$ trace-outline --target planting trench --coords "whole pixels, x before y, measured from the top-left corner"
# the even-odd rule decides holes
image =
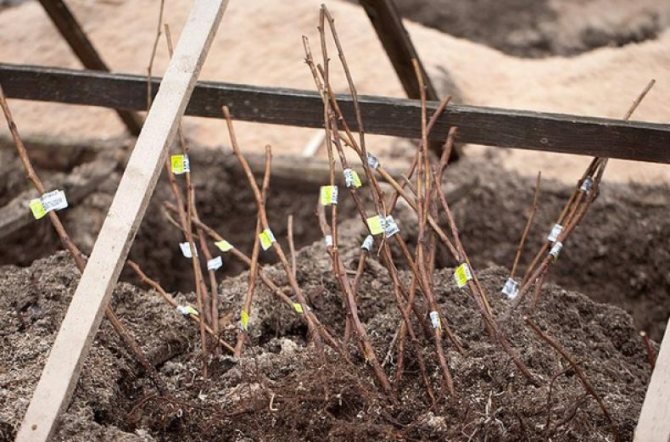
[[[635,318],[635,327],[660,341],[670,309],[670,272],[668,268],[670,227],[667,210],[670,198],[667,185],[652,186],[609,183],[605,174],[605,183],[601,193],[550,273],[550,280],[568,289],[579,291],[597,301],[620,306]],[[452,203],[465,246],[476,268],[484,268],[492,265],[511,266],[532,197],[534,181],[500,168],[497,159],[481,160],[466,158],[447,169],[448,190],[458,187],[458,199]],[[255,203],[233,158],[216,150],[198,149],[192,160],[194,169],[203,172],[194,174],[197,203],[201,217],[232,243],[249,254],[253,244],[252,232],[256,214]],[[160,182],[129,255],[169,291],[191,291],[193,287],[191,262],[183,257],[178,246],[182,236],[162,215],[162,202],[173,200],[163,177]],[[300,248],[321,238],[314,212],[318,186],[276,177],[272,182],[268,204],[271,224],[278,240],[286,244],[288,214],[293,214],[296,247]],[[90,251],[120,177],[121,165],[98,188],[80,203],[63,212],[66,227],[85,252]],[[28,226],[5,238],[0,253],[0,264],[28,265],[36,258],[49,256],[60,248],[58,240],[47,222],[31,222]],[[521,261],[522,272],[540,247],[571,191],[570,186],[546,180],[542,183],[538,212]],[[0,149],[3,160],[0,178],[0,205],[5,203],[27,187],[14,151]],[[74,161],[53,161],[53,156],[48,156],[52,169],[42,168],[38,172],[48,178],[74,170],[79,162],[92,159],[84,156]],[[415,218],[401,209],[399,213],[403,234],[410,243],[416,237]],[[243,271],[245,266],[233,260],[225,260],[223,271],[229,276]],[[350,199],[343,198],[340,219],[354,216],[354,209]],[[445,251],[440,251],[437,261],[438,267],[453,266]],[[137,282],[130,273],[125,273],[125,280]],[[261,262],[272,262],[265,256],[261,255]],[[59,163],[60,171],[52,168]]]
[[[555,440],[598,440],[611,434],[605,418],[564,361],[524,326],[519,313],[501,324],[517,351],[542,384],[535,388],[518,373],[506,353],[489,341],[473,301],[452,282],[453,263],[439,255],[434,284],[441,308],[467,350],[462,356],[447,344],[447,355],[459,395],[451,401],[443,396],[437,408],[431,409],[411,355],[405,377],[398,385],[398,405],[381,396],[362,359],[355,355],[351,366],[330,352],[321,357],[305,344],[306,328],[287,307],[278,304],[263,287],[259,289],[251,318],[251,342],[239,363],[224,355],[208,360],[209,379],[203,379],[196,329],[150,291],[122,282],[113,296],[116,309],[168,383],[170,394],[161,398],[126,353],[106,321],[98,334],[72,403],[58,431],[57,440],[247,440],[476,439],[512,440],[551,437]],[[667,233],[667,189],[605,184],[602,194],[561,255],[551,279],[607,304],[597,304],[585,296],[549,283],[545,288],[536,321],[572,353],[608,406],[625,441],[631,437],[651,372],[638,332],[642,327],[659,337],[668,310]],[[4,241],[0,260],[20,265],[0,267],[0,302],[6,315],[0,346],[0,440],[12,440],[79,275],[45,222],[33,222]],[[511,261],[532,195],[532,181],[500,169],[495,158],[484,161],[466,157],[447,170],[447,188],[461,185],[465,189],[452,205],[465,244],[499,318],[510,306],[498,293]],[[293,212],[298,253],[298,280],[319,319],[341,337],[344,319],[340,295],[314,220],[316,186],[274,180],[268,213],[278,238],[285,237],[285,217]],[[197,193],[201,216],[241,249],[250,250],[255,207],[230,158],[215,150],[196,150],[193,156]],[[131,253],[149,274],[178,296],[180,303],[194,303],[189,262],[178,251],[179,233],[162,216],[161,203],[169,194],[161,181]],[[372,257],[359,289],[359,310],[380,359],[384,359],[398,324],[390,282],[383,267]],[[99,189],[63,213],[67,228],[86,249],[91,245],[115,189],[121,168],[120,164]],[[538,215],[522,262],[528,262],[571,191],[563,184],[543,182]],[[247,273],[225,279],[220,287],[223,337],[232,342],[237,329],[237,312],[247,284]],[[341,245],[346,265],[354,269],[364,231],[358,220],[343,221],[354,214],[348,203],[342,205]],[[5,157],[2,186],[16,195],[25,187],[10,154]],[[440,380],[431,342],[424,340],[422,349],[435,389]],[[39,173],[55,181],[64,173],[76,175],[80,160]],[[398,214],[403,235],[412,240],[414,219],[400,207]],[[275,267],[269,271],[280,285],[288,286],[284,274]],[[235,275],[243,269],[226,259],[226,273]],[[395,359],[392,352],[386,369],[393,376]],[[612,303],[630,310],[635,320]],[[117,152],[109,158],[123,160]]]

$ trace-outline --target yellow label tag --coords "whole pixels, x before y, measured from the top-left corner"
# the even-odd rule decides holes
[[[333,186],[329,185],[330,186],[321,186],[320,191],[320,201],[323,206],[329,206],[327,205],[337,204],[338,194],[338,190],[337,186]]]
[[[197,310],[193,307],[189,305],[185,306],[183,306],[179,305],[178,307],[177,305],[177,311],[181,314],[185,316],[190,316],[188,315],[197,316],[199,315]]]
[[[299,303],[294,303],[293,306],[294,309],[297,313],[302,314],[304,313],[302,305]]]
[[[259,234],[260,243],[263,250],[268,250],[276,240],[271,230],[269,229],[265,229],[264,231]]]
[[[248,326],[249,319],[249,315],[247,311],[246,310],[242,310],[241,312],[240,319],[241,325],[244,330],[247,330]]]
[[[177,175],[187,173],[185,172],[190,172],[190,168],[189,161],[187,156],[182,154],[177,155],[171,155],[171,169],[173,173]]]
[[[30,201],[29,206],[35,219],[39,219],[43,218],[46,214],[46,210],[43,205],[42,201],[39,199],[34,199]]]
[[[343,173],[345,178],[345,182],[346,186],[350,188],[352,187],[356,188],[360,188],[362,184],[359,176],[355,170],[351,169],[344,169]]]
[[[383,223],[381,217],[377,215],[369,218],[367,218],[367,223],[369,230],[372,235],[376,235],[380,234],[384,232]]]
[[[223,240],[216,242],[215,245],[217,248],[223,252],[227,252],[233,249],[234,248],[229,242],[225,240]]]
[[[466,262],[457,267],[454,273],[454,277],[458,288],[462,288],[466,285],[468,281],[472,279],[472,274]]]

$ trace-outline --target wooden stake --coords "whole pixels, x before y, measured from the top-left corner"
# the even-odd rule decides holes
[[[62,36],[85,68],[95,70],[109,72],[109,68],[103,60],[72,13],[63,0],[39,0],[41,5],[49,16],[52,22]],[[142,126],[142,120],[136,113],[125,110],[116,110],[117,113],[131,135],[136,136],[139,134]]]
[[[670,322],[669,320],[661,346],[651,378],[638,423],[635,431],[634,442],[666,442],[670,440]]]
[[[89,260],[62,324],[17,436],[17,441],[47,441],[55,429],[58,416],[68,405],[85,359],[130,247],[158,178],[168,145],[174,140],[178,123],[190,98],[197,77],[228,1],[224,0],[195,0],[190,14],[176,50],[138,140]]]

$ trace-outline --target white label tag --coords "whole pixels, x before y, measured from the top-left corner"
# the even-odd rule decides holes
[[[183,242],[179,244],[181,250],[184,257],[191,259],[193,256],[189,242]],[[198,256],[197,247],[195,250],[195,256],[197,257]]]
[[[563,245],[561,242],[555,242],[550,251],[549,254],[551,256],[556,260],[558,257],[562,249]]]
[[[432,326],[435,329],[441,328],[441,324],[439,316],[439,313],[436,311],[431,311],[430,314],[429,314]]]
[[[193,307],[189,305],[187,306],[178,305],[176,308],[177,311],[184,316],[195,315],[193,316],[198,316],[198,314],[197,310]]]
[[[332,247],[333,243],[333,239],[332,235],[326,235],[324,238],[325,245],[328,247]]]
[[[208,270],[217,270],[223,266],[222,256],[218,256],[215,258],[211,259],[207,261],[207,266]]]
[[[360,178],[357,173],[357,172],[349,168],[343,169],[343,175],[344,173],[346,187],[351,188],[359,188],[362,184]]]
[[[385,235],[388,239],[389,238],[398,233],[399,233],[399,228],[391,215],[390,215],[385,218],[384,223],[384,225],[383,223]]]
[[[502,293],[508,297],[510,299],[514,299],[518,295],[519,289],[519,283],[512,278],[508,278],[504,285],[502,289]]]
[[[560,234],[563,228],[563,226],[559,224],[555,224],[552,228],[550,233],[546,239],[550,242],[555,242]]]
[[[368,165],[371,169],[375,169],[379,168],[380,164],[378,159],[373,155],[369,153],[367,155],[367,161]]]
[[[65,194],[62,190],[54,190],[56,191],[49,192],[42,195],[41,200],[43,206],[46,213],[55,210],[60,210],[68,207],[68,203]]]
[[[361,248],[367,250],[368,252],[371,251],[372,247],[373,247],[374,239],[372,235],[367,235],[361,246]]]
[[[586,193],[587,193],[591,190],[593,183],[593,181],[591,177],[589,176],[587,176],[584,180],[581,185],[580,190]]]

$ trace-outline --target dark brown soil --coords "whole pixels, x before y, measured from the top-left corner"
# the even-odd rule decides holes
[[[670,227],[667,210],[670,198],[667,185],[653,186],[611,184],[606,177],[601,194],[570,241],[550,274],[550,280],[564,287],[581,292],[597,301],[621,306],[634,317],[636,329],[647,331],[654,339],[661,339],[670,310],[670,248],[668,242]],[[511,267],[514,253],[526,220],[526,213],[531,202],[534,180],[501,169],[495,155],[484,162],[466,158],[447,169],[448,185],[452,187],[474,182],[464,197],[453,205],[465,244],[474,263],[483,267],[494,265]],[[194,174],[199,209],[203,218],[233,243],[249,253],[253,240],[251,230],[256,214],[251,195],[246,187],[236,185],[242,178],[233,159],[216,151],[202,149],[193,155],[194,169],[203,172]],[[162,213],[162,202],[172,200],[165,182],[161,180],[131,251],[131,257],[141,264],[149,275],[159,280],[167,290],[192,291],[191,263],[181,255],[178,244],[183,239],[177,229],[166,221]],[[271,189],[269,211],[274,232],[280,241],[285,242],[287,215],[293,212],[295,219],[295,238],[298,249],[320,238],[316,228],[314,210],[316,187],[274,179]],[[90,250],[117,185],[121,171],[120,167],[95,193],[62,213],[66,226],[78,244],[86,251]],[[0,251],[0,264],[28,265],[35,259],[49,255],[61,247],[47,222],[34,222],[5,240]],[[522,271],[538,249],[571,192],[571,186],[545,180],[542,184],[539,210],[521,261]],[[12,151],[0,149],[3,160],[0,178],[0,199],[4,203],[28,186]],[[60,170],[50,170],[40,167],[39,173],[46,178],[54,179],[77,166],[76,162],[64,162]],[[414,218],[401,211],[405,227],[402,231],[410,242],[417,235],[413,230]],[[226,260],[223,267],[226,275],[237,275],[245,268],[235,261]],[[341,220],[353,215],[351,201],[343,198]],[[444,253],[437,258],[440,266],[453,266]],[[130,274],[125,274],[124,279],[136,282]],[[262,256],[264,262],[273,261]]]
[[[607,173],[601,193],[581,224],[566,244],[559,260],[550,274],[550,279],[563,287],[583,293],[597,301],[620,306],[634,316],[636,327],[647,332],[657,340],[662,338],[670,311],[670,250],[668,239],[670,235],[670,221],[667,216],[670,203],[670,190],[667,185],[653,186],[607,183]],[[473,262],[482,268],[496,264],[511,267],[532,199],[534,179],[523,178],[497,167],[495,161],[470,163],[466,160],[447,172],[448,179],[457,182],[472,174],[478,176],[480,185],[457,204],[454,209],[466,249],[471,251]],[[522,272],[540,247],[572,191],[570,187],[551,181],[542,182],[539,208],[520,263]],[[441,265],[452,265],[443,259]]]
[[[409,19],[452,35],[485,44],[507,53],[522,57],[539,57],[555,55],[574,55],[604,46],[620,46],[655,38],[670,24],[670,6],[664,1],[631,2],[626,0],[477,0],[464,1],[456,0],[394,0],[402,15]]]
[[[204,380],[196,329],[152,293],[121,283],[112,297],[115,310],[140,341],[170,387],[170,394],[162,398],[129,358],[105,321],[86,363],[72,404],[63,418],[55,440],[79,441],[322,440],[539,440],[601,440],[611,436],[609,427],[595,401],[586,395],[574,373],[567,369],[566,364],[524,326],[518,313],[502,325],[519,355],[540,382],[541,387],[532,386],[515,368],[506,354],[488,340],[473,301],[453,283],[451,268],[435,273],[436,294],[449,322],[466,347],[464,356],[446,347],[458,394],[457,398],[440,397],[439,405],[431,410],[412,355],[408,354],[408,372],[396,387],[400,403],[394,405],[378,391],[367,368],[352,345],[352,365],[328,352],[322,357],[305,344],[305,328],[287,307],[278,305],[263,288],[259,290],[251,319],[251,341],[239,362],[223,355],[209,361],[209,378]],[[0,440],[12,440],[77,281],[77,272],[68,256],[61,252],[25,268],[0,267],[0,305],[6,316],[0,331]],[[630,440],[643,399],[650,371],[631,317],[618,308],[594,302],[580,294],[549,284],[544,291],[537,322],[572,353],[605,401],[624,440]],[[320,242],[299,252],[299,279],[318,317],[338,335],[342,333],[343,313],[325,249]],[[384,358],[399,322],[388,277],[372,260],[359,288],[361,314],[380,358]],[[499,316],[510,308],[497,292],[508,272],[498,266],[479,272],[482,284]],[[237,312],[247,282],[245,274],[225,281],[219,290],[225,311]],[[423,351],[435,389],[439,389],[440,379],[431,342],[423,340]],[[358,252],[355,248],[344,251],[345,263],[354,266]],[[235,335],[237,324],[231,323],[223,333],[229,341]],[[354,228],[344,229],[351,242],[358,242]],[[281,284],[287,283],[277,269],[270,271]],[[179,295],[180,302],[193,302],[193,294]],[[385,367],[392,376],[395,358]],[[555,375],[550,401],[548,388]]]
[[[249,187],[237,185],[245,179],[232,155],[224,155],[217,149],[199,149],[192,155],[191,168],[200,172],[194,174],[197,204],[200,216],[234,245],[250,253],[254,241],[253,228],[256,217],[256,206]],[[178,245],[184,238],[178,229],[169,223],[163,213],[163,202],[174,202],[164,175],[160,180],[129,256],[141,264],[148,274],[158,279],[169,290],[189,291],[193,286],[191,261],[182,256]],[[267,206],[273,231],[278,240],[286,244],[288,214],[294,215],[294,240],[298,248],[313,241],[320,236],[316,229],[310,228],[313,224],[316,199],[314,189],[299,183],[274,179],[271,186]],[[123,172],[121,161],[115,172],[93,193],[82,202],[62,212],[62,218],[70,234],[85,253],[90,253]],[[48,256],[60,248],[60,244],[48,222],[33,222],[10,237],[0,250],[0,264],[28,265],[37,258]],[[0,149],[0,171],[8,171],[0,177],[0,207],[28,187],[20,162],[12,149]],[[59,170],[47,170],[38,159],[35,163],[42,180],[57,182],[59,178],[79,165],[80,158],[73,162],[65,162]],[[225,261],[223,270],[226,275],[238,274],[244,267],[235,261]],[[347,202],[342,205],[342,214],[352,213],[353,203]],[[126,273],[124,277],[132,280],[132,274]],[[53,164],[52,158],[43,164]],[[267,262],[264,256],[260,261]]]

